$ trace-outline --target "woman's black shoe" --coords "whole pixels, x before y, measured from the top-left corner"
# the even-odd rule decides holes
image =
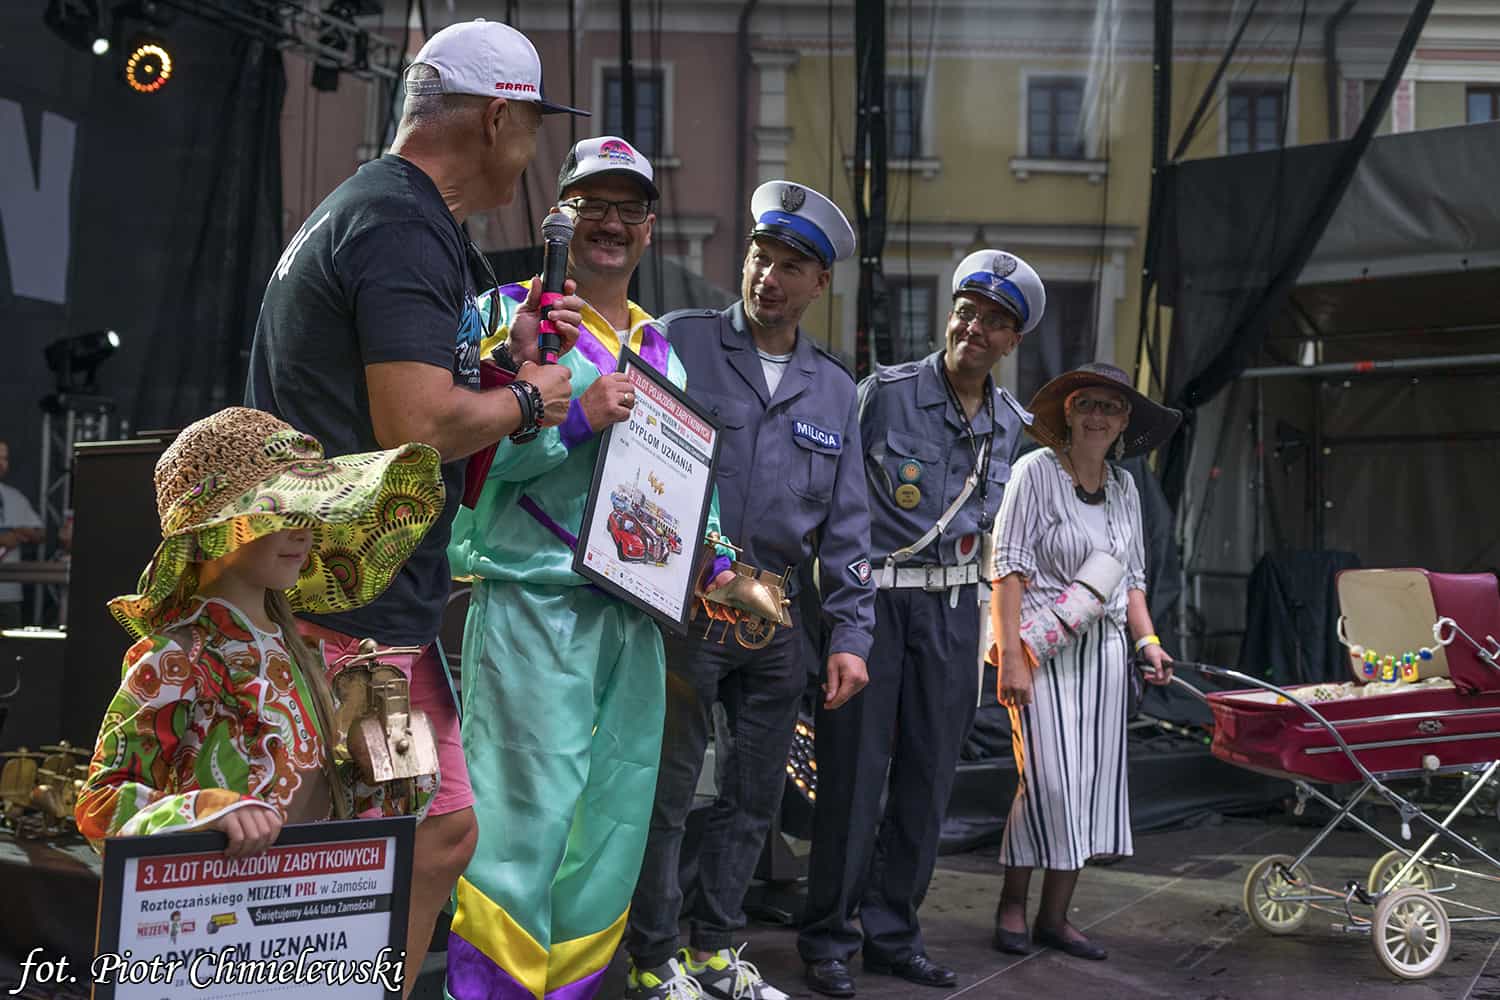
[[[997,924],[995,928],[992,943],[994,950],[1017,955],[1031,954],[1029,935],[1025,932],[1016,932],[1008,931]]]
[[[1036,944],[1061,951],[1073,957],[1096,961],[1105,960],[1108,956],[1107,951],[1086,940],[1069,940],[1060,932],[1056,932],[1039,926],[1034,929],[1033,938]]]

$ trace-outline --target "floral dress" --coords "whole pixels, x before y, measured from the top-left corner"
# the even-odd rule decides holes
[[[323,769],[325,735],[320,729],[311,692],[278,632],[262,632],[238,609],[219,598],[202,600],[164,630],[141,639],[125,655],[123,680],[103,719],[88,777],[77,801],[76,816],[79,829],[97,848],[105,837],[203,829],[233,809],[270,804],[287,821],[327,819],[333,812],[333,794],[342,796],[351,813],[377,807],[386,815],[424,813],[438,785],[435,776],[418,780],[413,803],[387,797],[385,788],[360,782],[353,761],[339,761],[330,782]]]

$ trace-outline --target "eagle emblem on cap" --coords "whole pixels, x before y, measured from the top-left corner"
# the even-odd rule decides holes
[[[1007,254],[999,253],[991,260],[990,271],[998,278],[1006,278],[1017,269],[1017,262],[1015,258]]]
[[[784,211],[795,214],[803,205],[806,199],[806,192],[800,187],[790,184],[783,188],[780,194],[780,203]]]

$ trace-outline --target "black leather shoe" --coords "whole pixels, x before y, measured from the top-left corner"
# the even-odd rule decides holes
[[[997,924],[995,928],[992,943],[994,950],[1017,955],[1031,954],[1030,937],[1026,932],[1016,932],[1008,931]]]
[[[855,995],[855,985],[847,964],[837,959],[829,959],[806,964],[805,981],[813,991],[831,997],[851,997]]]
[[[876,974],[896,976],[914,984],[933,987],[951,987],[956,985],[957,977],[955,972],[934,962],[924,953],[917,953],[907,960],[897,963],[887,963],[868,957],[864,960],[865,971]]]
[[[1034,930],[1033,939],[1037,945],[1053,948],[1073,957],[1096,961],[1104,960],[1109,956],[1106,950],[1086,940],[1069,940],[1061,933],[1038,926]]]

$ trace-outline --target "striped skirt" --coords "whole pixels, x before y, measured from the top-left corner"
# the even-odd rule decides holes
[[[1034,674],[1030,705],[1010,710],[1014,754],[1019,773],[1018,788],[1004,830],[1001,861],[1005,866],[1076,870],[1096,855],[1128,855],[1133,853],[1128,802],[1125,713],[1128,653],[1124,635],[1118,626],[1106,617],[1092,626],[1081,639],[1041,665]]]

